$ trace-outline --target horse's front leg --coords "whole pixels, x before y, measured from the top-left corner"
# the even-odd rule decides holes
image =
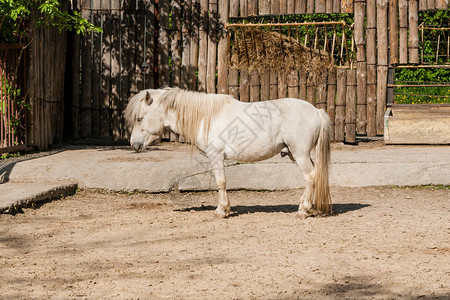
[[[215,178],[218,189],[219,195],[219,199],[218,206],[216,210],[216,215],[223,218],[227,217],[230,213],[230,203],[227,196],[226,189],[226,180],[224,163],[224,159],[215,159],[214,161],[210,161]]]

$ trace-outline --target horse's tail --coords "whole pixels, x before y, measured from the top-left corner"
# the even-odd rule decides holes
[[[332,214],[332,206],[330,193],[329,180],[330,145],[331,133],[331,127],[329,118],[327,114],[323,109],[319,109],[319,114],[321,122],[321,128],[315,150],[316,154],[315,172],[314,179],[315,186],[314,193],[315,209],[325,214]]]

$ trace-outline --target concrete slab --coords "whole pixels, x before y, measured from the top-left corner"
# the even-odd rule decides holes
[[[42,201],[70,195],[75,193],[78,185],[73,183],[69,184],[48,183],[40,182],[6,182],[1,184],[0,185],[0,213],[13,213],[18,211],[24,207],[28,207],[35,203]]]
[[[63,183],[74,182],[84,188],[124,191],[167,192],[173,190],[204,190],[215,189],[215,183],[206,159],[195,150],[191,154],[191,146],[172,143],[165,143],[142,153],[134,153],[129,146],[117,147],[67,147],[47,156],[10,163],[0,168],[0,178],[14,182],[28,181],[57,182]],[[352,187],[387,185],[407,186],[412,185],[450,185],[450,146],[388,146],[378,143],[359,146],[349,146],[341,144],[332,144],[332,159],[330,167],[330,182],[331,186]],[[251,164],[232,162],[226,162],[227,184],[228,189],[277,190],[304,187],[304,182],[298,168],[286,157],[277,156],[268,160]]]

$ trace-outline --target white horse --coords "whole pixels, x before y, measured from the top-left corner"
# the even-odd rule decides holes
[[[209,159],[216,181],[219,193],[219,200],[216,214],[222,218],[230,214],[230,204],[226,192],[226,183],[224,163],[225,159],[247,162],[261,161],[279,153],[283,156],[288,156],[300,168],[306,183],[306,188],[300,199],[298,216],[305,218],[314,214],[328,214],[332,212],[328,176],[328,165],[330,157],[330,121],[324,110],[319,110],[306,101],[290,98],[250,103],[241,102],[228,95],[207,94],[182,90],[174,88],[161,90],[144,90],[132,97],[125,111],[125,117],[132,130],[130,141],[133,150],[140,152],[161,136],[164,128],[168,127],[174,132],[184,136],[187,142],[195,146]],[[315,162],[311,158],[311,150],[315,148]]]

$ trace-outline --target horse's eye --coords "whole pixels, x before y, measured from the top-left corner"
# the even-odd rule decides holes
[[[143,118],[144,117],[140,117],[136,120],[139,122],[141,122]]]

